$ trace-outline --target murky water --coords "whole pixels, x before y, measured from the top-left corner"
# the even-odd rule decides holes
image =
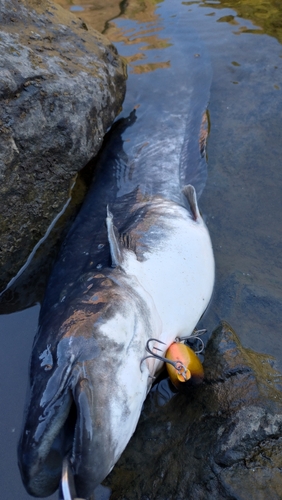
[[[212,330],[221,318],[230,322],[245,346],[274,356],[278,366],[282,370],[281,320],[282,300],[282,172],[281,168],[282,144],[282,47],[279,42],[282,38],[282,9],[277,2],[231,1],[182,2],[175,0],[175,15],[184,10],[187,17],[187,30],[191,25],[199,33],[209,51],[213,69],[213,77],[209,109],[211,129],[208,144],[209,178],[199,203],[212,237],[216,262],[216,285],[212,303],[201,324]],[[0,463],[1,498],[9,500],[30,498],[23,489],[17,467],[16,446],[21,424],[26,389],[28,362],[39,309],[38,305],[22,311],[0,316],[1,351],[1,408],[0,423],[1,456]],[[154,70],[167,64],[164,54],[166,43],[158,29],[159,15],[166,17],[166,2],[149,1],[107,2],[92,1],[87,3],[59,0],[83,19],[85,13],[85,21],[106,32],[129,62],[129,79],[148,71],[154,80]],[[119,14],[118,20],[106,22]],[[29,289],[23,289],[22,294],[29,294]],[[76,5],[85,9],[77,11]]]

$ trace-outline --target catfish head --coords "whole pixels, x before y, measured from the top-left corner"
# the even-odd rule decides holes
[[[152,301],[135,278],[126,276],[121,269],[109,269],[107,274],[93,276],[93,285],[89,292],[75,299],[66,299],[56,314],[54,310],[43,316],[33,347],[30,369],[30,391],[23,430],[18,449],[19,464],[23,481],[28,492],[33,496],[42,497],[51,495],[59,486],[63,458],[68,455],[72,468],[78,497],[88,498],[96,487],[107,475],[114,466],[136,428],[143,402],[150,387],[150,366],[145,363],[140,367],[146,342],[159,328]]]

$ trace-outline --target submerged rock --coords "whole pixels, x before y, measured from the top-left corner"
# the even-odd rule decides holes
[[[50,223],[66,203],[75,175],[99,150],[105,133],[120,110],[125,91],[126,70],[114,47],[107,39],[61,8],[48,0],[2,0],[0,6],[0,49],[1,53],[0,70],[0,196],[1,202],[0,225],[0,290],[21,267],[34,246],[44,234]]]
[[[270,358],[243,348],[235,333],[226,323],[222,323],[215,331],[207,345],[204,364],[205,370],[205,380],[202,386],[191,390],[186,394],[178,394],[162,407],[156,406],[156,392],[150,394],[146,401],[142,415],[136,431],[127,448],[112,472],[104,483],[112,489],[111,500],[119,499],[162,500],[203,499],[249,500],[282,499],[281,469],[282,465],[282,396],[280,391],[282,375],[272,368]]]

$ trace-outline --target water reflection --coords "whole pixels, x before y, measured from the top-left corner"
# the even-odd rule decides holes
[[[217,282],[213,300],[207,315],[198,327],[208,327],[210,332],[220,319],[228,320],[236,330],[244,345],[275,356],[278,364],[282,368],[282,349],[279,331],[282,301],[282,250],[281,246],[282,204],[281,188],[282,184],[281,160],[282,150],[282,101],[281,97],[282,71],[282,5],[276,1],[222,0],[217,2],[205,1],[184,2],[189,18],[189,22],[200,34],[209,49],[213,68],[213,80],[209,110],[211,122],[211,131],[208,143],[209,177],[200,205],[212,235],[217,265]],[[138,2],[129,0],[120,4],[111,1],[73,2],[57,0],[69,9],[73,5],[79,5],[85,10],[76,14],[88,24],[105,32],[116,44],[130,65],[129,75],[142,77],[142,69],[154,79],[154,64],[170,64],[163,58],[162,49],[171,42],[163,37],[161,28],[158,24],[161,9],[165,13],[165,2],[146,1]],[[30,498],[22,488],[16,464],[15,449],[25,390],[25,378],[32,339],[36,326],[38,310],[29,309],[20,314],[1,317],[2,381],[10,381],[2,385],[2,401],[9,401],[1,415],[2,445],[1,472],[3,497],[8,500]],[[9,426],[16,414],[18,419],[13,433]],[[175,13],[182,3],[175,0]],[[35,294],[32,304],[39,299]],[[18,296],[26,293],[24,287]],[[10,373],[7,367],[14,367]]]
[[[275,0],[210,0],[194,0],[192,1],[185,1],[181,3],[189,7],[199,7],[210,8],[218,10],[227,9],[232,9],[237,12],[235,13],[220,17],[217,21],[238,25],[237,17],[250,21],[257,27],[250,31],[257,34],[266,34],[276,37],[281,43],[282,39],[282,7],[280,3]],[[90,2],[85,2],[81,0],[75,2],[71,0],[56,0],[60,5],[73,11],[77,8],[83,9],[85,14],[79,12],[80,16],[93,27],[98,30],[106,32],[110,39],[115,39],[111,35],[111,29],[116,29],[111,21],[119,16],[139,22],[151,22],[156,20],[156,9],[162,0],[143,0],[136,1],[130,0],[118,4],[110,0],[93,0]],[[210,16],[216,16],[216,11],[208,14]],[[245,32],[243,25],[240,32]]]
[[[281,43],[282,39],[282,9],[281,3],[274,0],[258,0],[254,1],[250,0],[220,0],[220,2],[201,1],[195,2],[185,2],[186,5],[198,4],[199,6],[208,7],[212,4],[213,8],[218,9],[232,8],[237,11],[237,16],[246,20],[250,20],[255,25],[261,28],[261,30],[256,29],[249,31],[244,31],[243,26],[241,32],[250,32],[258,34],[265,34],[276,37]],[[225,22],[231,22],[234,20],[231,19]]]
[[[73,5],[70,7],[70,11],[73,12],[83,12],[84,10],[85,9],[81,6],[77,5]]]
[[[122,7],[120,5],[125,2],[118,2],[114,0],[98,0],[86,2],[82,0],[56,0],[56,3],[69,10],[75,14],[85,22],[96,29],[101,32],[104,30],[106,24],[109,20],[117,17],[121,12]],[[73,9],[73,7],[79,7],[84,10],[77,11]]]
[[[109,23],[105,33],[115,44],[121,44],[123,47],[122,54],[126,61],[129,73],[134,73],[139,74],[153,71],[162,68],[169,68],[170,62],[162,59],[165,54],[161,50],[171,46],[171,41],[163,35],[159,20],[150,21],[145,24],[143,20],[140,24],[135,24],[131,28],[131,22],[124,18],[120,18],[118,23]],[[140,61],[149,59],[151,56],[149,51],[159,51],[157,57],[159,61],[140,63]]]

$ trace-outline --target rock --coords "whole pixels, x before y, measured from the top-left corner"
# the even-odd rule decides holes
[[[282,465],[282,400],[281,389],[282,375],[271,366],[271,361],[268,357],[243,348],[235,333],[228,324],[222,323],[215,331],[207,345],[204,364],[205,370],[205,380],[202,386],[191,390],[186,394],[178,394],[162,407],[156,405],[156,391],[150,394],[145,403],[138,427],[127,448],[104,484],[112,489],[111,500],[120,499],[161,500],[204,499],[249,500],[282,499],[281,469]]]
[[[0,224],[0,291],[23,265],[34,246],[44,234],[51,222],[64,206],[68,198],[75,174],[97,153],[102,143],[103,136],[120,110],[125,91],[126,68],[113,46],[107,39],[60,7],[47,0],[2,0],[0,6],[0,48],[1,52],[0,71],[0,193],[1,201]]]

